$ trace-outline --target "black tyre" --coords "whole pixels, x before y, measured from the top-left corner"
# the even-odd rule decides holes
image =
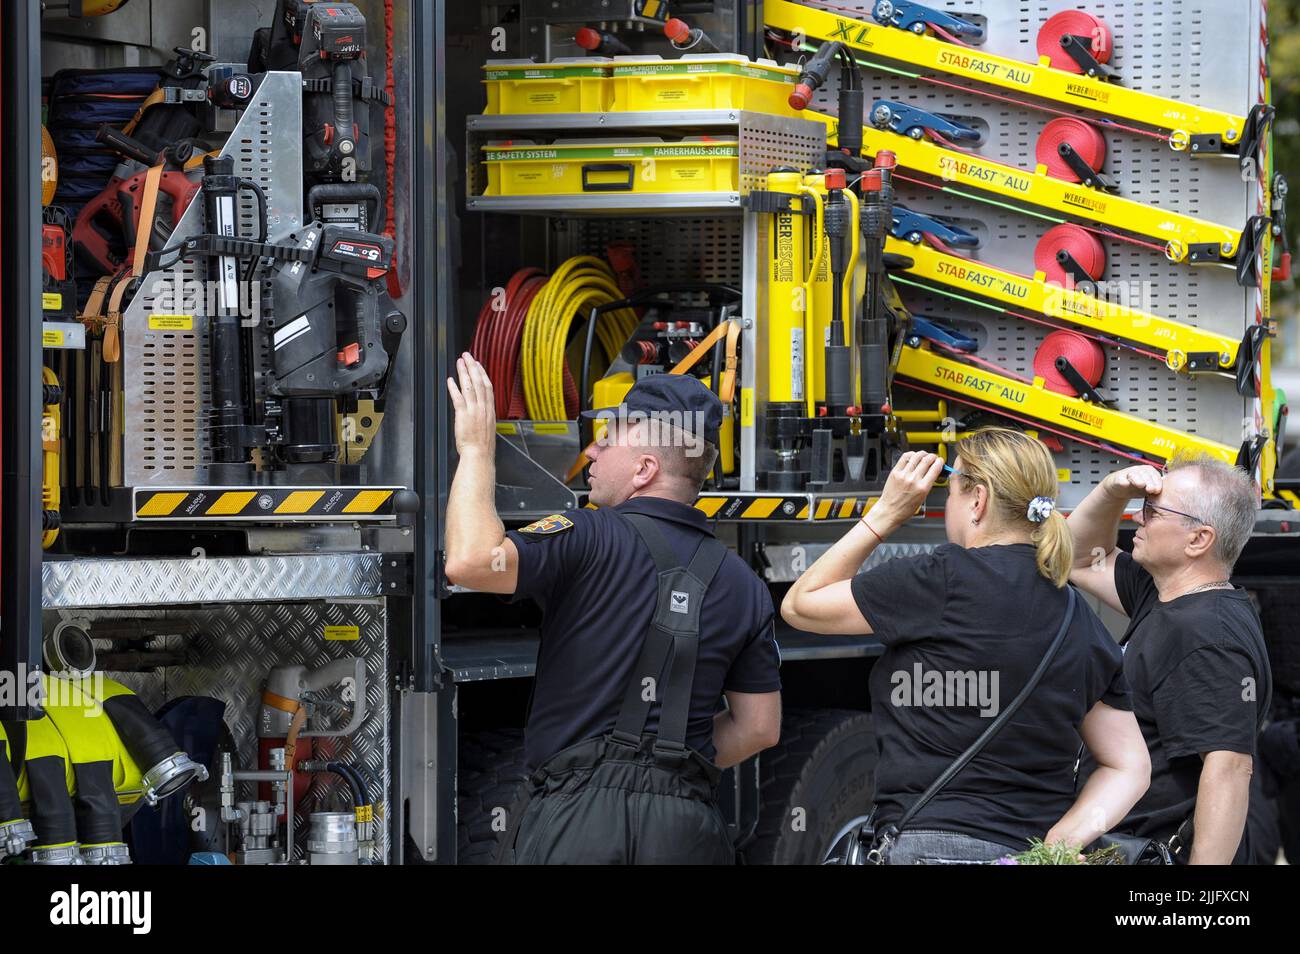
[[[522,730],[497,730],[464,736],[459,741],[458,781],[457,864],[494,864],[503,830],[525,777]]]
[[[793,710],[785,712],[780,744],[760,754],[760,818],[754,841],[745,851],[746,862],[753,864],[821,864],[848,827],[868,816],[873,795],[877,748],[869,713],[841,710]]]

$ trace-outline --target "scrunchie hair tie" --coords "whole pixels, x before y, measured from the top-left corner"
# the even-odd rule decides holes
[[[1045,521],[1055,508],[1055,502],[1051,497],[1037,496],[1030,501],[1027,510],[1027,517],[1031,522],[1038,523]]]

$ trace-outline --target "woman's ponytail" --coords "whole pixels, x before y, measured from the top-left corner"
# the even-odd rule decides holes
[[[985,426],[960,439],[958,450],[964,479],[968,486],[977,482],[988,488],[991,507],[1001,525],[1011,527],[1031,527],[1030,539],[1036,547],[1038,571],[1058,588],[1066,585],[1073,563],[1073,543],[1065,518],[1055,509],[1059,484],[1056,467],[1049,451],[1041,442],[1015,429]]]
[[[1073,540],[1064,516],[1054,510],[1032,531],[1031,538],[1037,550],[1037,566],[1040,573],[1057,587],[1063,587],[1068,580],[1073,564]]]

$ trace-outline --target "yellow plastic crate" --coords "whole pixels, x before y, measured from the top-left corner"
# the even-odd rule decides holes
[[[616,193],[734,192],[739,190],[738,140],[695,137],[669,143],[659,138],[559,140],[547,146],[521,139],[484,145],[484,160],[489,177],[485,195],[572,195]]]
[[[537,63],[530,60],[489,60],[483,67],[487,99],[485,114],[522,114],[608,111],[612,101],[612,89],[610,85],[610,59],[602,57],[558,58],[550,63]]]
[[[797,115],[787,102],[796,82],[798,70],[781,66],[770,60],[754,60],[735,54],[696,54],[668,60],[659,57],[627,56],[612,58],[613,111],[641,111],[739,109],[789,116]]]

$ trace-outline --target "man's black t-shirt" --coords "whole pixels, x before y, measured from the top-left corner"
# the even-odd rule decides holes
[[[853,578],[851,587],[860,610],[886,648],[870,675],[873,719],[879,748],[875,800],[879,822],[895,821],[1017,695],[1041,661],[1064,617],[1068,596],[1037,572],[1035,548],[1030,543],[964,549],[947,543],[924,555],[890,560]],[[1064,643],[1036,689],[1009,723],[909,824],[909,828],[954,831],[1024,850],[1030,837],[1042,838],[1072,805],[1080,723],[1098,700],[1118,709],[1129,709],[1120,651],[1094,613],[1080,599]]]
[[[1241,589],[1210,589],[1162,603],[1151,575],[1122,550],[1115,561],[1115,582],[1120,601],[1130,620],[1124,639],[1124,672],[1131,688],[1134,711],[1151,755],[1151,786],[1116,830],[1144,837],[1168,837],[1193,810],[1202,763],[1199,755],[1218,749],[1254,755],[1260,705],[1265,701],[1271,676],[1260,621],[1247,592]],[[1237,861],[1249,859],[1249,848],[1244,831]]]
[[[696,508],[664,498],[636,497],[614,508],[574,510],[542,522],[540,532],[509,531],[519,553],[517,597],[530,596],[543,607],[544,614],[531,711],[525,731],[525,759],[530,772],[564,748],[613,730],[658,594],[654,560],[630,523],[612,511],[652,516],[685,567],[705,535],[713,536],[704,513]],[[700,635],[686,743],[708,758],[714,757],[713,722],[725,690],[754,694],[780,690],[779,657],[774,635],[774,608],[766,585],[734,552],[727,555],[701,604]],[[651,709],[647,732],[657,728],[659,704]]]

